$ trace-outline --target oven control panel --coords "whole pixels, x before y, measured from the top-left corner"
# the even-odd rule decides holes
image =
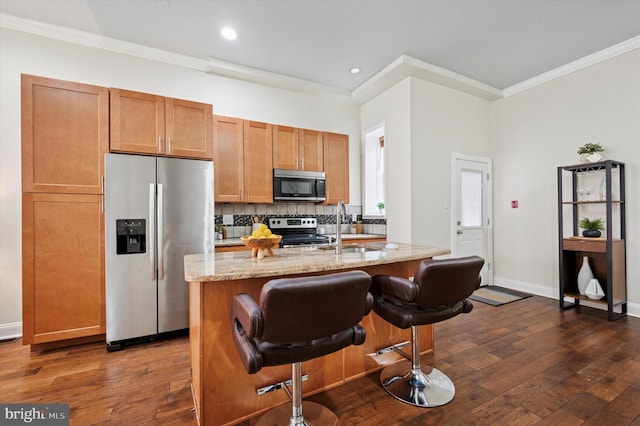
[[[268,219],[269,224],[269,228],[274,229],[313,229],[317,228],[317,221],[315,217],[300,218],[282,217],[272,217]]]

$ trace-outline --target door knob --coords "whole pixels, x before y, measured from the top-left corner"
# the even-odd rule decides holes
[[[457,234],[459,235],[464,233],[463,232],[462,230],[457,230]]]

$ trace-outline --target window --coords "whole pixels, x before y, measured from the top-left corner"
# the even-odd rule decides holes
[[[473,170],[466,170],[462,169],[460,174],[461,184],[461,198],[460,202],[461,214],[461,226],[466,228],[469,227],[481,227],[483,222],[482,190],[483,174],[481,171]]]
[[[385,126],[380,125],[366,132],[364,136],[363,175],[364,188],[363,193],[363,215],[369,217],[379,217],[385,215],[386,200],[385,195],[385,173],[386,169]]]

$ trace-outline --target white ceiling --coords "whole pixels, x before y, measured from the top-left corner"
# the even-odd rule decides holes
[[[313,83],[339,93],[350,94],[402,67],[419,68],[423,71],[448,74],[496,93],[633,38],[634,49],[640,46],[640,1],[590,0],[335,0],[236,0],[232,1],[176,0],[0,0],[0,13],[83,31],[107,38],[129,42],[209,61],[213,70],[250,73]],[[234,27],[238,34],[237,40],[230,42],[220,37],[220,28],[226,25]],[[363,70],[359,75],[350,75],[349,68],[357,66]]]

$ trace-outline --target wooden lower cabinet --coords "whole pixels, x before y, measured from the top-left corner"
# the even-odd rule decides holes
[[[106,332],[105,318],[104,259],[104,218],[101,195],[23,193],[23,235],[23,344],[37,344],[100,335]]]

